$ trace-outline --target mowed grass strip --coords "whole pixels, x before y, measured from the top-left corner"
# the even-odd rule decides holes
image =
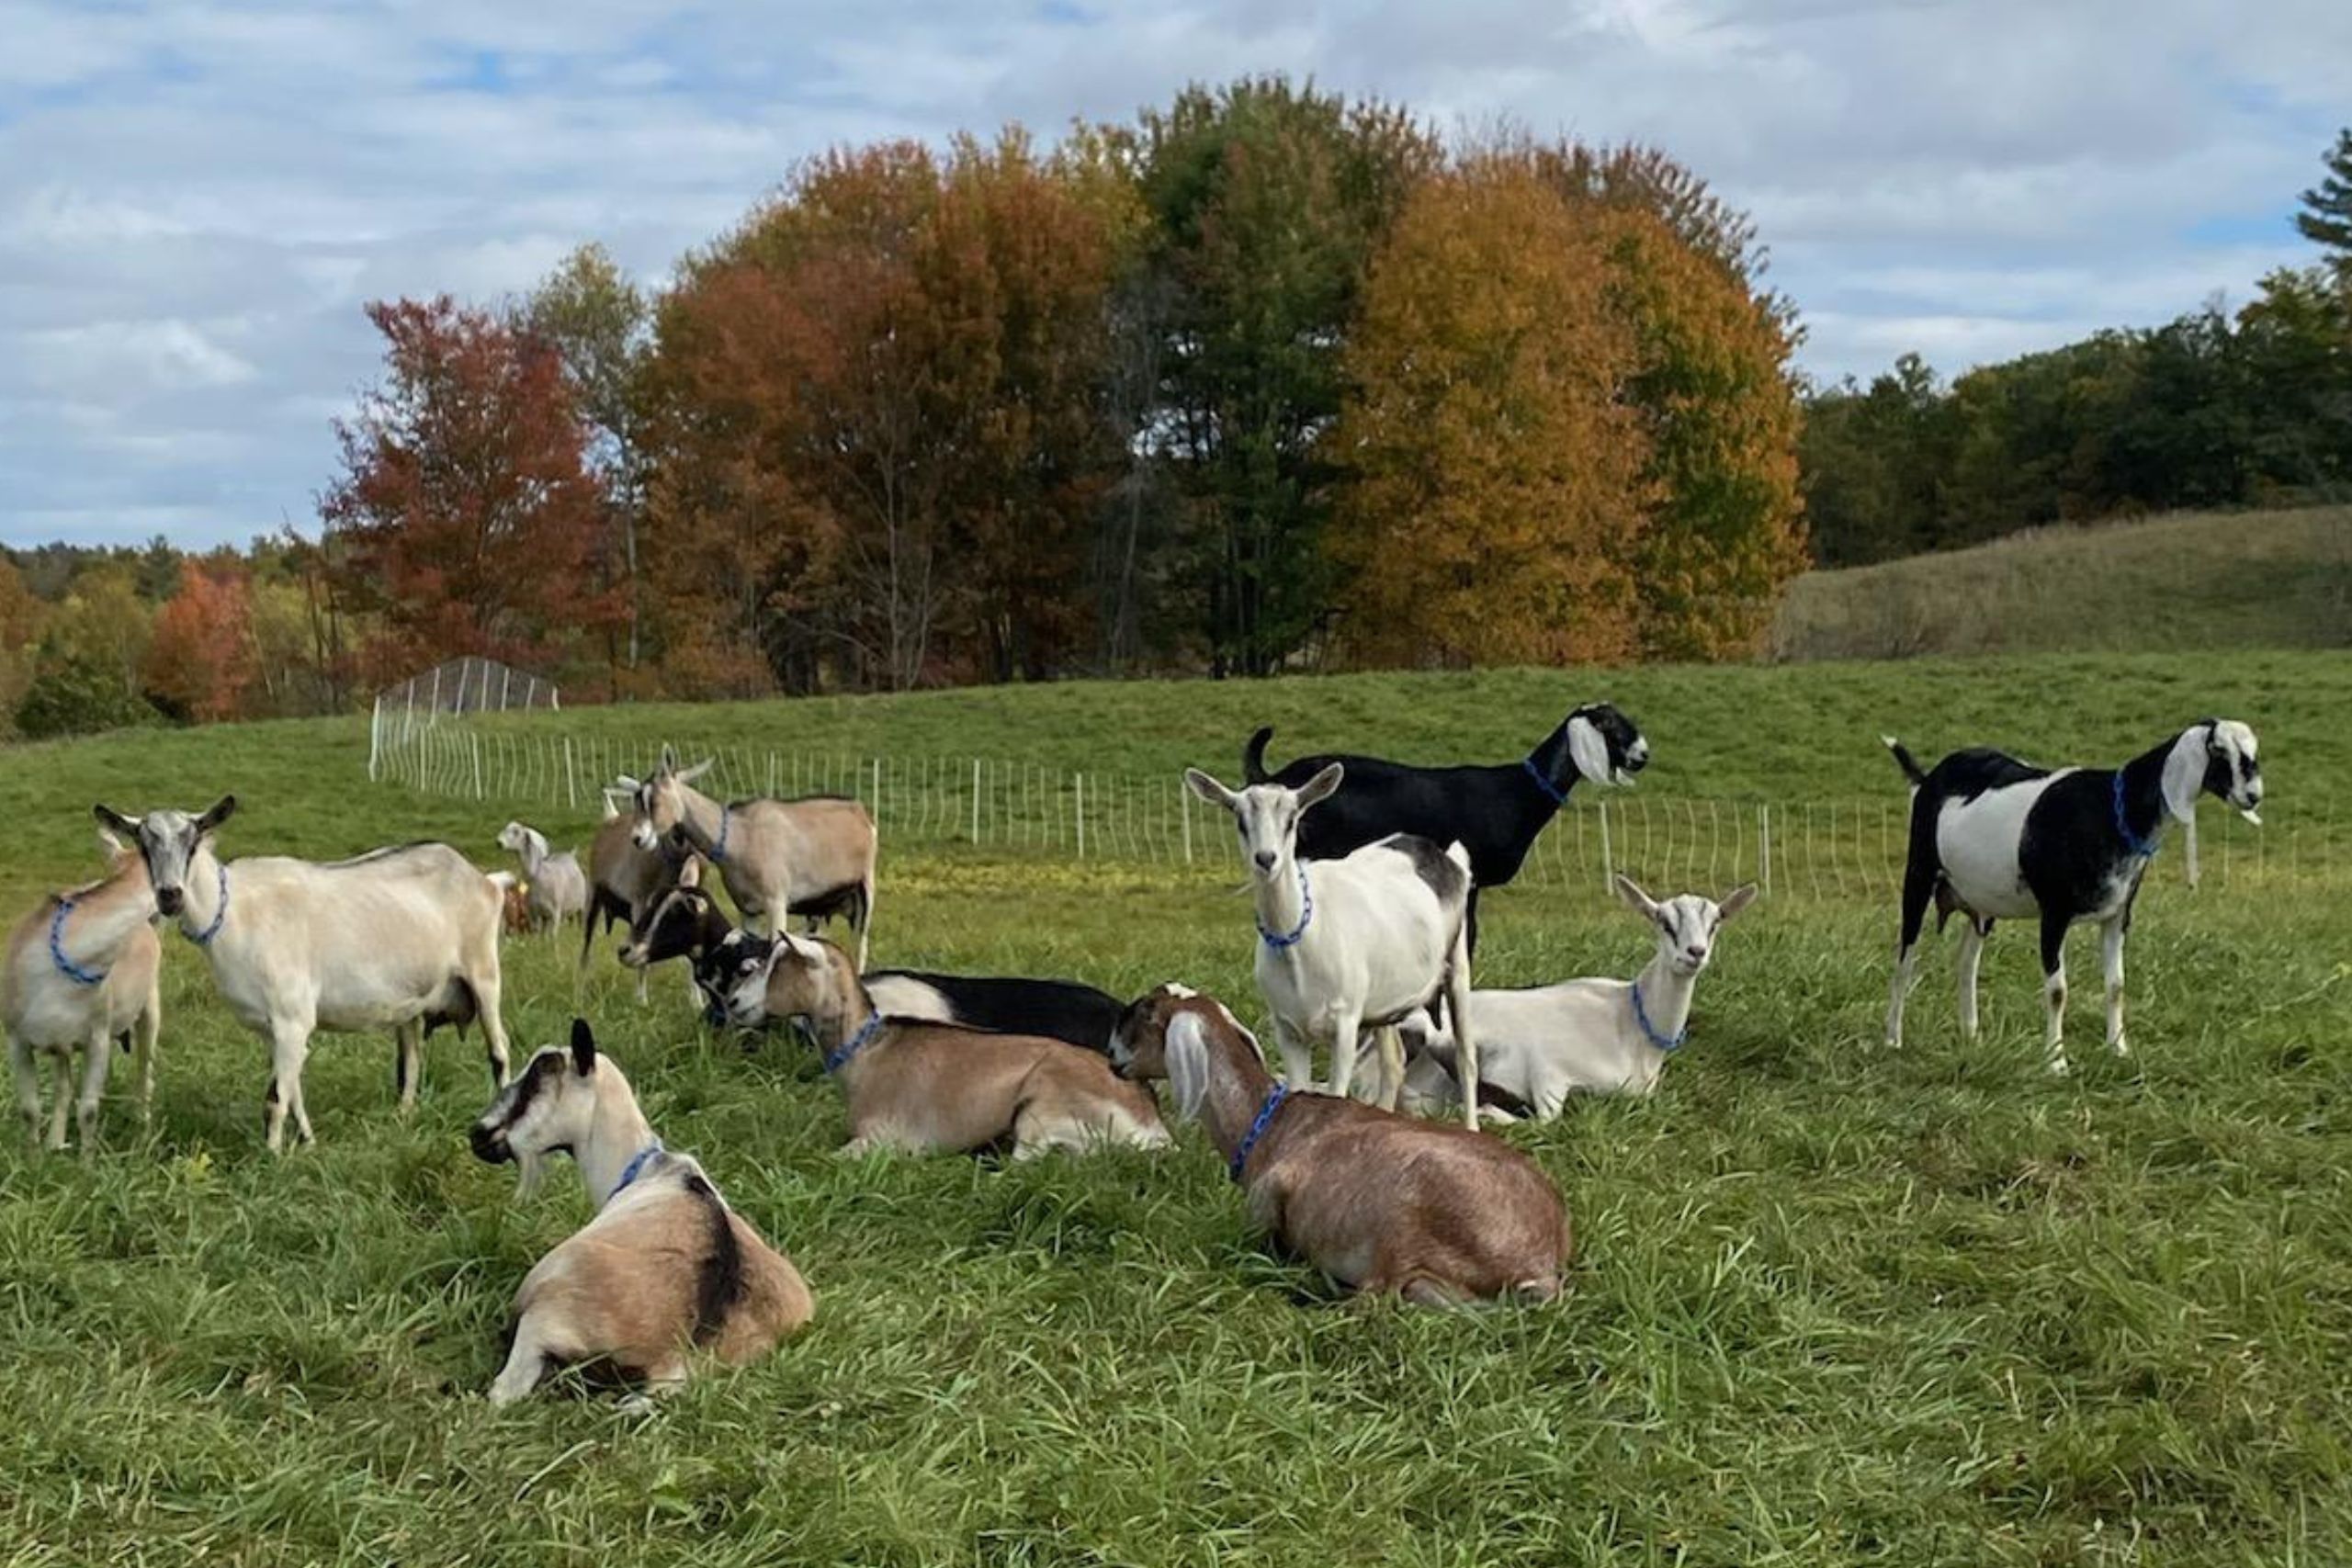
[[[226,1016],[193,949],[170,941],[157,1131],[141,1141],[125,1073],[96,1160],[0,1156],[0,1350],[10,1371],[0,1517],[13,1562],[2339,1562],[2352,1552],[2352,1111],[2343,879],[2326,864],[2249,892],[2152,884],[2132,946],[2135,1058],[2099,1049],[2095,942],[2075,941],[2075,1078],[2044,1075],[2031,933],[2005,924],[1986,954],[1984,1039],[1955,1039],[1949,941],[1929,953],[1904,1052],[1879,1045],[1893,910],[1857,901],[1770,898],[1729,928],[1699,992],[1691,1041],[1653,1101],[1582,1103],[1555,1125],[1511,1132],[1563,1184],[1580,1237],[1571,1295],[1545,1310],[1435,1314],[1350,1302],[1261,1247],[1209,1150],[1005,1166],[952,1158],[841,1160],[838,1096],[797,1047],[705,1035],[667,974],[645,1010],[601,954],[584,1003],[666,1139],[701,1154],[733,1202],[798,1260],[820,1296],[817,1325],[760,1366],[702,1379],[650,1422],[561,1393],[494,1417],[481,1401],[522,1272],[589,1212],[570,1171],[526,1209],[462,1141],[488,1090],[476,1043],[436,1038],[415,1116],[394,1116],[388,1040],[322,1038],[307,1077],[321,1145],[273,1162],[259,1148],[266,1052]],[[2345,659],[2179,662],[1783,671],[1659,671],[1641,716],[1661,757],[1736,754],[1736,708],[1683,706],[1718,672],[1758,682],[1751,733],[1869,785],[1885,762],[1844,716],[1883,700],[1957,739],[1998,738],[2002,688],[2020,728],[2153,734],[2214,708],[2258,724],[2280,810],[2343,745]],[[230,786],[246,801],[226,847],[326,855],[420,836],[451,837],[489,864],[501,811],[358,783],[366,730],[340,723],[122,738],[6,757],[8,907],[88,870],[87,802],[196,804]],[[876,961],[1083,976],[1124,994],[1176,976],[1227,996],[1255,1023],[1248,907],[1222,841],[1193,870],[888,852]],[[1139,689],[1087,729],[999,716],[954,733],[968,750],[1046,734],[1078,752],[1182,716],[1151,755],[1238,743],[1236,715],[1282,705],[1300,744],[1374,746],[1392,719],[1412,734],[1398,752],[1479,754],[1606,674],[1361,682],[1345,721],[1315,709],[1317,682]],[[1487,904],[1481,973],[1492,984],[1631,971],[1650,951],[1645,929],[1594,895],[1510,889]],[[571,941],[509,942],[509,1024],[522,1050],[559,1039],[572,1010]],[[690,711],[711,724],[786,723],[841,704]],[[988,695],[1009,709],[1075,700],[1052,690]],[[2072,714],[2034,708],[2033,690],[2077,693]],[[563,716],[622,728],[643,713]]]

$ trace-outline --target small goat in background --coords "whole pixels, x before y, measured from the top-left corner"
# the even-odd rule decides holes
[[[1343,1098],[1293,1090],[1269,1076],[1257,1043],[1220,1002],[1168,984],[1135,1002],[1114,1040],[1113,1060],[1128,1077],[1168,1079],[1178,1113],[1200,1122],[1246,1194],[1251,1218],[1287,1248],[1348,1288],[1439,1307],[1504,1297],[1540,1301],[1557,1296],[1571,1249],[1570,1223],[1556,1187],[1532,1159],[1486,1133],[1402,1117]]]
[[[1334,762],[1297,789],[1261,783],[1235,792],[1198,769],[1186,770],[1186,783],[1196,794],[1233,813],[1254,882],[1259,932],[1254,975],[1271,1010],[1288,1081],[1302,1089],[1312,1085],[1312,1042],[1324,1040],[1332,1046],[1332,1093],[1346,1095],[1365,1029],[1377,1035],[1383,1069],[1378,1102],[1393,1110],[1402,1091],[1406,1061],[1396,1022],[1444,996],[1465,1084],[1477,1082],[1476,1032],[1462,1017],[1470,985],[1466,921],[1472,875],[1464,849],[1395,834],[1336,860],[1307,861],[1296,851],[1303,816],[1340,788],[1345,770]],[[1475,1093],[1464,1117],[1476,1127]]]
[[[1755,884],[1743,885],[1717,902],[1691,893],[1658,901],[1622,874],[1614,881],[1621,901],[1654,927],[1657,950],[1634,979],[1582,978],[1539,987],[1472,990],[1464,1010],[1479,1042],[1481,1099],[1493,1110],[1546,1120],[1555,1117],[1571,1093],[1647,1095],[1655,1090],[1668,1060],[1685,1043],[1697,976],[1709,965],[1717,931],[1757,897]],[[1406,1104],[1416,1111],[1435,1111],[1456,1097],[1452,1035],[1422,1011],[1401,1027],[1414,1059],[1407,1079]]]
[[[95,1149],[101,1099],[117,1041],[141,1057],[141,1111],[142,1125],[150,1125],[160,1027],[160,942],[153,926],[157,910],[144,861],[103,829],[98,836],[110,867],[106,878],[46,898],[19,922],[9,938],[5,971],[0,969],[0,1014],[29,1143],[40,1147],[41,1108],[37,1055],[51,1055],[56,1065],[57,1094],[47,1147],[64,1147],[74,1049],[83,1052],[84,1072],[76,1112],[78,1140],[85,1156]]]
[[[1915,973],[1915,952],[1929,905],[1966,917],[1957,968],[1962,1035],[1973,1041],[1977,1032],[1977,974],[1984,942],[1998,918],[2038,919],[2044,982],[2047,1064],[2054,1073],[2068,1070],[2062,1040],[2066,991],[2063,948],[2068,927],[2086,919],[2101,924],[2108,1042],[2114,1054],[2126,1055],[2123,953],[2137,894],[2167,819],[2189,824],[2200,794],[2217,795],[2257,826],[2264,792],[2254,730],[2237,721],[2206,718],[2115,769],[2035,767],[1990,748],[1954,751],[1926,771],[1893,736],[1882,739],[1913,788],[1899,941],[1885,1032],[1889,1045],[1901,1045],[1905,1002]]]
[[[531,922],[553,934],[565,919],[576,917],[585,920],[588,908],[588,880],[575,852],[552,852],[545,834],[519,821],[509,821],[497,836],[497,844],[516,855],[522,868]]]

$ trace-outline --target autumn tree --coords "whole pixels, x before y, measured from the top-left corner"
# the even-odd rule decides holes
[[[337,594],[352,608],[381,617],[387,673],[464,652],[537,663],[560,658],[616,618],[614,596],[594,592],[605,523],[598,491],[585,466],[586,434],[574,412],[559,355],[551,345],[486,311],[443,299],[370,304],[367,314],[386,339],[386,379],[364,393],[355,417],[335,423],[344,471],[322,498],[321,513],[333,545]]]
[[[196,722],[216,722],[247,715],[244,705],[247,689],[257,679],[258,668],[248,574],[232,560],[204,564],[184,559],[178,591],[159,611],[144,663],[146,691],[165,711]]]
[[[34,674],[36,649],[45,618],[45,610],[28,587],[21,573],[12,560],[0,557],[0,737],[13,731],[16,709]]]
[[[1522,169],[1477,164],[1423,182],[1408,199],[1372,267],[1344,364],[1353,392],[1327,449],[1349,472],[1330,538],[1333,558],[1349,574],[1342,645],[1360,660],[1379,664],[1554,662],[1623,658],[1636,647],[1636,564],[1652,495],[1649,444],[1637,415],[1617,394],[1637,367],[1635,334],[1609,309],[1610,259],[1594,233],[1547,183]]]

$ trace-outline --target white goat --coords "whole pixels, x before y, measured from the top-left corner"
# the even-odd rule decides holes
[[[500,936],[503,898],[497,886],[454,848],[435,842],[384,849],[330,864],[274,856],[219,861],[211,834],[236,808],[231,795],[197,818],[161,808],[134,818],[99,806],[98,818],[138,842],[159,909],[204,951],[223,999],[242,1023],[271,1043],[273,1062],[266,1113],[268,1147],[279,1152],[289,1111],[302,1142],[314,1137],[302,1094],[301,1073],[314,1032],[391,1030],[398,1043],[396,1081],[402,1111],[413,1105],[424,1037],[440,1024],[483,1023],[493,1088],[506,1081],[509,1055],[501,1013]]]
[[[509,821],[498,835],[497,844],[516,855],[522,866],[532,920],[553,935],[566,918],[577,917],[585,919],[588,905],[588,880],[575,852],[552,852],[548,839],[538,830],[518,821]]]
[[[160,943],[153,928],[155,906],[143,862],[108,833],[99,834],[109,861],[109,874],[98,882],[51,896],[21,919],[9,939],[5,970],[0,970],[0,1014],[29,1142],[40,1147],[41,1113],[36,1053],[51,1054],[56,1064],[57,1094],[47,1147],[63,1148],[74,1049],[84,1053],[84,1072],[77,1111],[77,1135],[85,1155],[94,1150],[100,1100],[117,1040],[142,1058],[141,1097],[141,1124],[150,1124],[160,1022]]]
[[[826,916],[847,919],[857,932],[856,964],[865,968],[876,884],[876,830],[871,813],[854,798],[821,795],[789,801],[758,798],[723,804],[692,787],[711,761],[681,770],[674,750],[665,745],[657,771],[644,783],[624,776],[617,783],[633,793],[635,843],[649,852],[669,838],[681,840],[715,864],[746,926],[772,934],[781,931],[788,916],[803,916],[812,935]]]
[[[1581,978],[1541,987],[1473,990],[1464,1011],[1479,1043],[1481,1099],[1502,1102],[1501,1111],[1550,1120],[1573,1092],[1648,1094],[1655,1089],[1669,1056],[1684,1043],[1696,978],[1710,962],[1715,936],[1758,893],[1753,883],[1733,890],[1720,903],[1689,893],[1658,903],[1622,874],[1614,879],[1621,900],[1656,927],[1657,952],[1634,979]],[[1431,1111],[1458,1098],[1451,1032],[1438,1027],[1424,1010],[1403,1022],[1402,1032],[1416,1055],[1407,1077],[1406,1103],[1414,1111]]]
[[[1402,1089],[1406,1064],[1396,1021],[1443,994],[1456,1027],[1458,1055],[1466,1084],[1477,1082],[1476,1032],[1462,1016],[1471,980],[1465,920],[1472,879],[1466,850],[1408,835],[1392,835],[1335,860],[1307,861],[1296,857],[1300,816],[1338,789],[1345,769],[1333,762],[1296,790],[1268,782],[1235,792],[1198,769],[1186,770],[1186,783],[1196,794],[1233,813],[1254,881],[1259,934],[1254,974],[1272,1012],[1286,1076],[1295,1088],[1311,1085],[1314,1040],[1332,1044],[1332,1093],[1347,1094],[1363,1029],[1378,1032],[1383,1073],[1379,1103],[1393,1111]],[[1470,1126],[1477,1124],[1474,1093],[1464,1111]]]

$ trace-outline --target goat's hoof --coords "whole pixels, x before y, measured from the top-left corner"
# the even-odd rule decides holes
[[[2062,1055],[2051,1056],[2048,1063],[2048,1070],[2052,1077],[2067,1077],[2071,1070],[2067,1058]]]
[[[2129,1057],[2132,1053],[2125,1039],[2119,1037],[2110,1043],[2112,1053],[2119,1057]]]

